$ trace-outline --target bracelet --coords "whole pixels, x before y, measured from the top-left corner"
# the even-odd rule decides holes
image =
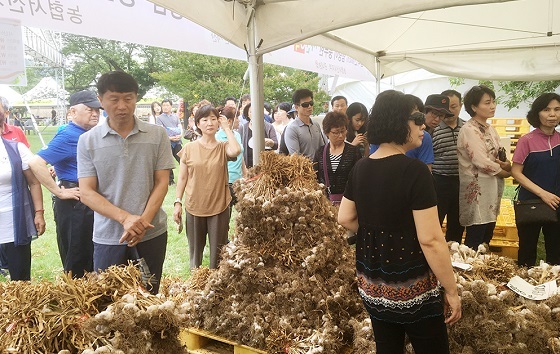
[[[39,210],[35,210],[35,213],[44,213],[44,209],[37,209]]]
[[[174,202],[174,204],[178,203],[182,205],[182,201],[181,198],[176,198]]]

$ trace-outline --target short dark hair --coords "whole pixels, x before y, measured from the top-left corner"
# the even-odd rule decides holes
[[[232,96],[229,96],[225,98],[224,103],[225,105],[227,102],[227,101],[231,100],[235,102],[237,105],[237,100],[236,98]]]
[[[201,119],[209,116],[213,114],[217,117],[219,117],[219,113],[217,109],[212,105],[211,104],[207,104],[200,107],[197,111],[194,118],[195,120],[196,131],[200,134],[202,133],[198,127],[198,125]]]
[[[123,93],[133,92],[138,94],[139,87],[137,81],[129,74],[122,71],[111,71],[104,74],[98,79],[97,86],[97,90],[100,97],[108,91]]]
[[[527,119],[531,126],[535,128],[539,128],[541,124],[539,116],[539,113],[548,106],[549,103],[554,100],[558,101],[560,104],[560,95],[556,93],[553,92],[549,93],[545,93],[536,98],[527,114]]]
[[[324,133],[327,134],[334,128],[342,127],[346,128],[348,124],[348,118],[344,113],[336,112],[331,111],[326,114],[322,122],[322,125]]]
[[[417,110],[421,112],[423,112],[425,111],[424,102],[418,97],[414,95],[410,94],[405,94],[405,101],[406,99],[409,103],[413,104],[413,109],[415,106]]]
[[[251,99],[251,95],[249,94],[245,94],[241,96],[241,100],[240,101],[242,102],[248,100],[250,101]]]
[[[163,105],[163,103],[169,103],[172,107],[173,105],[173,104],[171,100],[169,99],[164,99],[163,101],[162,99],[161,105]]]
[[[274,114],[280,109],[285,111],[288,112],[291,110],[292,106],[290,103],[286,102],[281,102],[275,107],[272,113],[272,118],[274,118]]]
[[[444,91],[440,94],[447,96],[448,97],[452,97],[454,96],[458,98],[461,103],[462,101],[462,96],[458,91],[450,89]]]
[[[410,133],[408,122],[411,113],[414,107],[413,101],[406,98],[402,92],[391,90],[382,92],[378,95],[370,113],[368,124],[368,140],[371,144],[394,143],[403,145],[408,141]]]
[[[352,130],[353,132],[352,123],[352,117],[358,114],[361,114],[363,119],[366,121],[364,123],[358,132],[362,134],[366,132],[368,119],[368,112],[366,106],[359,102],[354,102],[347,107],[346,113],[348,120],[348,131]]]
[[[333,106],[335,101],[337,101],[343,99],[346,103],[347,105],[348,103],[347,99],[343,96],[339,95],[336,96],[334,96],[331,100],[331,106]]]
[[[307,89],[298,89],[293,93],[292,100],[293,104],[299,104],[302,98],[311,97],[313,100],[313,93],[311,90]]]
[[[244,107],[243,112],[243,117],[248,121],[252,120],[249,117],[249,112],[251,105],[251,103],[249,103]]]
[[[264,109],[272,114],[272,106],[269,104],[271,103],[265,102],[263,104]]]
[[[471,106],[478,106],[484,94],[488,94],[490,96],[494,99],[496,98],[494,91],[488,87],[484,85],[477,85],[468,90],[464,98],[464,107],[468,114],[472,117],[476,115]]]

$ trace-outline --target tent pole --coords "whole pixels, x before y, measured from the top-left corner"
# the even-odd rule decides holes
[[[379,57],[376,57],[375,60],[376,60],[375,65],[376,70],[375,71],[376,89],[376,96],[379,95],[381,88],[381,82],[380,84],[381,76],[381,67]]]
[[[248,49],[249,63],[250,83],[251,105],[253,144],[253,164],[256,165],[260,162],[260,152],[265,150],[264,135],[264,103],[263,80],[263,59],[262,55],[258,54],[257,41],[257,31],[255,17],[255,9],[252,9],[252,13],[249,20],[248,27]]]

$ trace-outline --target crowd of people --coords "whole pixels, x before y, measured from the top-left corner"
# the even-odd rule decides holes
[[[336,95],[321,123],[313,117],[314,93],[308,89],[295,89],[291,102],[281,102],[254,117],[249,96],[227,97],[220,106],[204,100],[190,107],[182,100],[175,114],[171,99],[152,103],[148,123],[134,116],[138,94],[138,82],[128,73],[114,71],[103,74],[97,82],[97,95],[90,91],[80,91],[70,95],[69,122],[43,149],[33,156],[22,130],[7,123],[10,105],[1,97],[0,116],[2,167],[0,174],[0,259],[13,280],[30,280],[31,240],[45,231],[42,184],[52,193],[58,248],[64,271],[76,277],[143,257],[154,277],[150,291],[158,293],[167,244],[167,218],[162,206],[169,185],[176,184],[173,218],[181,231],[184,224],[189,246],[189,268],[200,268],[207,239],[210,247],[210,268],[218,267],[221,247],[227,243],[231,210],[237,201],[232,186],[254,163],[253,121],[263,120],[264,149],[286,154],[300,154],[310,159],[331,203],[338,207],[338,222],[354,234],[359,292],[372,319],[378,352],[402,352],[405,333],[418,353],[448,353],[446,325],[456,323],[462,314],[446,241],[462,242],[474,249],[491,242],[504,188],[504,178],[513,175],[520,185],[518,200],[538,199],[554,210],[560,205],[560,134],[556,129],[560,121],[560,95],[546,92],[535,100],[526,118],[535,129],[519,139],[512,163],[504,155],[497,130],[487,122],[496,112],[495,92],[483,85],[474,86],[463,95],[453,89],[428,96],[425,102],[413,95],[390,90],[380,93],[369,113],[365,105]],[[545,238],[546,262],[560,264],[560,223],[518,225],[520,266],[533,266],[536,261],[536,245],[541,229]],[[465,121],[459,117],[463,104],[471,119]],[[99,123],[101,108],[108,118]],[[445,236],[440,228],[445,219],[447,224]],[[179,162],[177,181],[172,172]]]

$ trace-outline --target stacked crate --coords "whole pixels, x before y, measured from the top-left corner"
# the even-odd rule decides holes
[[[490,243],[490,251],[513,259],[517,259],[518,255],[519,242],[515,219],[515,215],[512,201],[508,199],[501,199],[500,213],[497,218],[496,226],[494,232],[493,237]]]
[[[515,221],[515,216],[512,201],[508,199],[501,199],[500,213],[497,218],[496,225],[490,245],[490,252],[511,258],[516,260],[518,257],[519,239]],[[444,234],[446,229],[446,220],[444,220],[442,227]],[[465,233],[463,236],[463,241],[464,239]]]

